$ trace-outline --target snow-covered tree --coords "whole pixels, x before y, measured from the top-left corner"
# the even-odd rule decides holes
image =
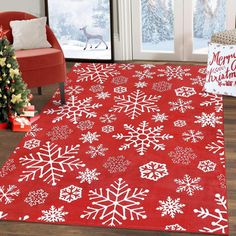
[[[225,29],[226,12],[226,7],[225,0],[218,0],[216,12],[215,16],[214,25],[215,26],[214,29],[214,33],[222,31]]]
[[[193,20],[194,24],[194,37],[201,38],[203,37],[203,32],[205,17],[205,0],[197,0],[196,2],[194,18]]]
[[[174,17],[173,4],[173,0],[168,0],[168,4],[167,15],[166,17],[168,21],[168,35],[169,39],[173,39],[174,38],[173,33],[174,35]]]

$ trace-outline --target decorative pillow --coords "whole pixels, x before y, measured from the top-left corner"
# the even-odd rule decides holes
[[[51,47],[50,43],[47,41],[46,30],[46,17],[41,17],[43,18],[39,18],[28,20],[23,20],[11,21],[10,24],[11,29],[12,27],[13,42],[13,46],[16,50],[23,49],[43,48],[47,48]]]
[[[207,92],[215,94],[226,95],[236,96],[236,45],[225,45],[210,43],[209,46],[207,71],[206,82],[203,89]]]

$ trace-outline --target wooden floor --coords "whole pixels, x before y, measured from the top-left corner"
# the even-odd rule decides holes
[[[117,229],[113,229],[90,227],[68,226],[43,224],[0,221],[0,236],[73,236],[126,236],[124,235],[133,236],[189,236],[194,235],[199,236],[202,234],[178,233],[166,233],[154,231],[148,231]],[[224,99],[225,138],[226,153],[227,165],[227,175],[228,197],[229,202],[230,228],[230,236],[236,236],[236,98],[226,97]],[[16,133],[9,131],[0,131],[0,166],[5,162],[20,140],[23,136],[23,133]],[[52,95],[55,89],[55,86],[51,86],[43,89],[43,96],[34,95],[34,103],[39,111]],[[68,63],[68,67],[72,66]]]

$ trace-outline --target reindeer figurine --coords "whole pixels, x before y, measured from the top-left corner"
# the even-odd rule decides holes
[[[98,39],[101,41],[94,47],[96,48],[100,46],[102,42],[105,44],[107,50],[108,49],[108,45],[106,43],[103,39],[103,36],[98,34],[97,35],[88,33],[87,30],[87,26],[83,26],[85,27],[80,28],[81,32],[82,30],[86,38],[86,44],[84,48],[85,51],[87,48],[87,47],[89,40],[94,39]],[[89,47],[92,48],[92,46]]]

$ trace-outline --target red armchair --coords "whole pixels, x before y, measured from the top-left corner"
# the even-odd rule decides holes
[[[28,84],[28,88],[36,87],[40,88],[39,91],[41,91],[41,87],[47,85],[55,83],[59,83],[61,98],[61,103],[64,104],[65,102],[64,86],[64,82],[66,78],[66,66],[63,52],[55,36],[50,28],[46,25],[47,40],[52,46],[52,48],[29,49],[25,50],[16,50],[16,56],[22,75],[23,80]],[[30,14],[22,12],[0,12],[0,23],[3,27],[4,30],[9,30],[7,35],[8,39],[12,44],[13,38],[10,26],[10,21],[17,20],[27,20],[32,19],[37,17]]]

